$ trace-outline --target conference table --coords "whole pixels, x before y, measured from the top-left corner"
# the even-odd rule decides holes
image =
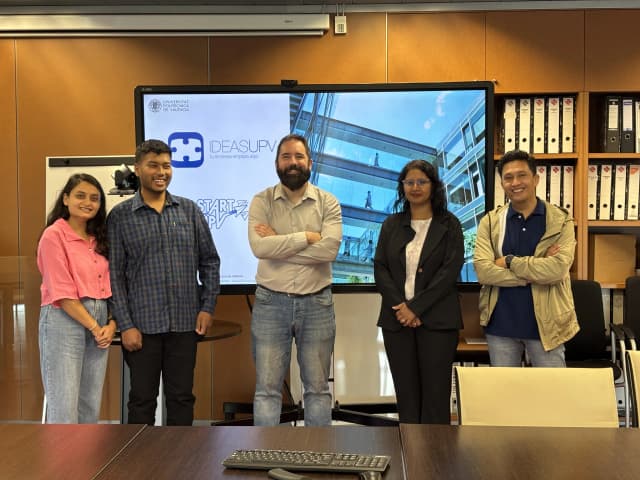
[[[236,449],[268,448],[275,449],[333,451],[390,455],[391,461],[383,480],[427,480],[431,479],[476,480],[596,480],[607,479],[628,480],[640,478],[640,429],[451,426],[402,424],[398,427],[337,426],[331,427],[243,427],[239,426],[171,427],[132,425],[70,425],[0,424],[0,479],[154,479],[266,479],[266,471],[225,469],[220,462]],[[312,479],[325,480],[356,480],[356,474],[332,474],[312,472],[304,474]]]
[[[236,449],[253,449],[260,448],[381,454],[391,456],[391,463],[384,476],[384,480],[401,480],[405,478],[399,431],[397,427],[373,427],[351,426],[319,427],[292,427],[288,426],[268,427],[217,426],[213,427],[148,427],[109,465],[99,474],[98,479],[147,478],[156,480],[184,478],[193,479],[240,479],[267,478],[266,471],[252,470],[224,469],[221,462]],[[312,479],[335,480],[349,480],[359,478],[356,474],[315,473],[304,473]]]
[[[142,425],[52,425],[30,424],[0,424],[0,478],[4,480],[47,479],[47,480],[86,479],[93,478],[146,428]]]
[[[510,479],[525,480],[569,480],[640,479],[640,429],[511,427],[416,425],[401,424],[400,429],[407,480],[443,479],[494,480]]]

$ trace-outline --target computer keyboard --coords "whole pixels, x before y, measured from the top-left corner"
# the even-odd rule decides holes
[[[384,472],[390,462],[390,457],[385,455],[356,454],[350,453],[324,452],[262,449],[258,450],[236,450],[221,463],[228,468],[253,469],[262,469],[266,470],[278,468],[294,471],[343,472],[352,472],[371,471]]]

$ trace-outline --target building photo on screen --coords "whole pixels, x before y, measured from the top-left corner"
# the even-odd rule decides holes
[[[446,187],[449,210],[461,220],[465,239],[465,263],[458,278],[461,284],[478,282],[471,263],[477,226],[489,206],[486,202],[487,170],[492,171],[492,133],[493,91],[490,82],[435,84],[301,85],[289,88],[277,86],[139,86],[135,91],[137,143],[152,138],[164,140],[172,149],[173,177],[170,192],[196,201],[207,218],[222,260],[221,279],[224,293],[249,293],[255,286],[256,260],[250,249],[247,236],[248,206],[254,194],[279,182],[275,168],[276,148],[280,139],[290,133],[302,134],[310,145],[312,161],[311,183],[334,194],[342,205],[343,241],[332,270],[335,291],[371,290],[373,286],[373,257],[382,221],[392,212],[397,193],[398,174],[407,161],[420,158],[436,165]]]

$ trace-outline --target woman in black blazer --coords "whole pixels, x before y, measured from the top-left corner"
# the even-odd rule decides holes
[[[451,371],[457,347],[459,330],[463,325],[456,282],[464,261],[464,245],[461,225],[457,218],[448,211],[444,186],[435,167],[424,160],[411,160],[401,171],[398,181],[398,197],[394,206],[396,213],[389,216],[383,223],[374,260],[376,285],[382,296],[382,303],[378,323],[382,330],[384,342],[395,387],[400,423],[429,423],[450,424]]]

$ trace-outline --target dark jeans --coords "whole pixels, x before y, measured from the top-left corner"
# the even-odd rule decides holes
[[[194,332],[180,332],[182,333],[143,334],[143,349],[131,353],[123,349],[124,358],[130,370],[130,389],[128,405],[128,423],[153,425],[155,421],[155,413],[161,372],[166,400],[167,425],[192,425],[195,399],[193,392],[193,381],[198,335]]]
[[[450,404],[452,364],[455,359],[459,330],[428,330],[424,327],[411,328],[405,327],[396,332],[382,329],[386,352],[395,387],[400,423],[445,424],[450,424]]]

